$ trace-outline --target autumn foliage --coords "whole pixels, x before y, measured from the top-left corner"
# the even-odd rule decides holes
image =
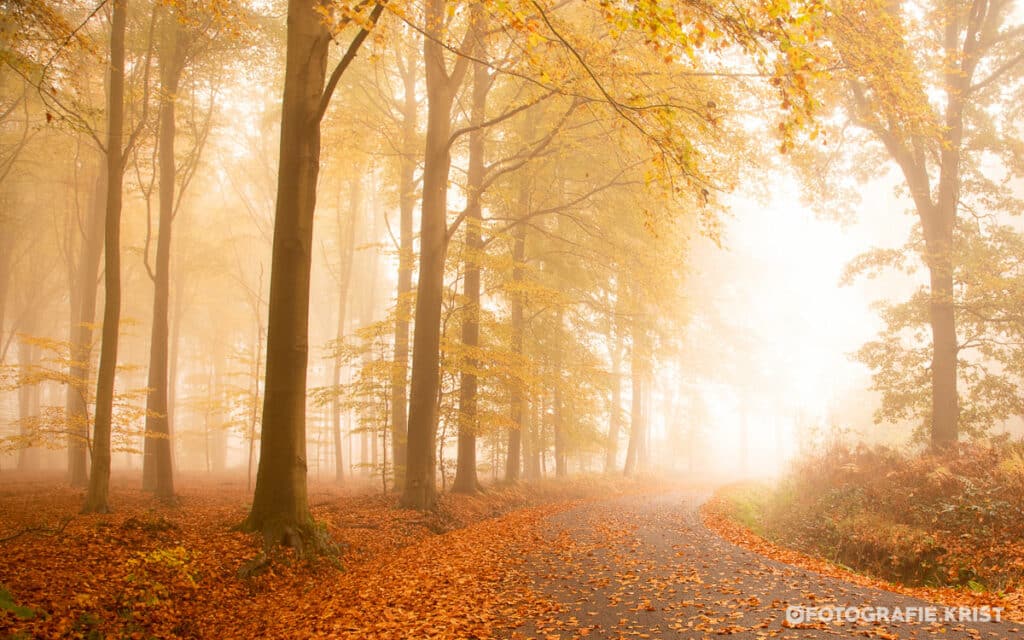
[[[1020,444],[997,440],[987,445],[980,443],[962,447],[958,456],[910,455],[883,448],[837,448],[805,462],[776,487],[741,485],[724,491],[704,509],[707,523],[728,539],[784,561],[807,566],[809,558],[825,558],[834,565],[811,559],[809,568],[829,574],[858,581],[850,569],[882,580],[871,585],[909,592],[934,601],[1005,607],[1018,620],[1024,613],[1020,593],[1024,583],[1024,510],[1024,451]]]

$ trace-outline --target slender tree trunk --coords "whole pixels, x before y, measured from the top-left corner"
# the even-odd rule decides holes
[[[213,469],[212,463],[211,444],[211,431],[210,424],[213,411],[213,398],[212,393],[215,377],[212,362],[207,373],[207,380],[206,387],[209,394],[204,405],[203,419],[204,433],[204,450],[205,470],[207,474],[211,473]]]
[[[539,408],[538,425],[538,439],[539,443],[538,452],[538,478],[543,478],[547,476],[547,434],[549,419],[548,420],[549,397],[545,393],[543,405]]]
[[[512,274],[513,290],[510,299],[511,346],[514,357],[524,366],[524,344],[525,324],[524,311],[526,300],[521,288],[523,279],[523,265],[525,261],[525,248],[527,228],[525,224],[520,224],[513,229],[513,270]],[[522,379],[514,379],[510,392],[510,415],[513,425],[510,430],[505,472],[505,481],[513,483],[519,481],[523,444],[523,437],[526,432],[529,408]],[[525,205],[529,190],[524,187],[520,193],[520,202]]]
[[[631,413],[631,426],[623,475],[632,476],[636,474],[640,460],[640,451],[645,436],[644,432],[646,427],[643,414],[644,374],[645,342],[642,328],[638,319],[634,318],[633,327],[633,343],[631,353],[632,404]]]
[[[180,27],[177,15],[170,12],[165,18],[160,55],[160,71],[161,99],[159,117],[158,161],[159,165],[159,216],[155,268],[153,313],[151,333],[143,475],[143,489],[155,492],[158,498],[169,501],[174,495],[171,436],[168,415],[168,367],[171,236],[176,190],[175,144],[176,126],[175,107],[180,77],[184,66],[184,56],[179,45]]]
[[[100,162],[89,217],[82,240],[72,292],[70,296],[71,324],[69,331],[71,358],[69,377],[72,383],[67,385],[65,410],[68,434],[68,481],[74,487],[84,487],[88,484],[89,422],[87,394],[91,369],[93,326],[95,319],[99,264],[103,251],[107,180],[106,162]]]
[[[83,512],[92,513],[109,513],[108,495],[111,459],[111,437],[114,385],[117,359],[121,293],[120,252],[120,222],[122,205],[124,92],[125,78],[125,45],[127,0],[112,0],[110,56],[110,84],[108,105],[107,160],[107,191],[104,232],[105,297],[101,349],[97,383],[94,435],[92,441],[92,467]]]
[[[361,271],[366,285],[361,299],[362,303],[359,313],[361,326],[369,326],[374,322],[376,313],[376,285],[379,269],[379,257],[376,251],[363,253],[364,267]],[[362,475],[368,479],[372,479],[377,469],[377,448],[378,425],[374,420],[360,428],[360,447]],[[365,239],[367,244],[376,243],[380,235],[378,211],[371,191],[364,213],[367,224]],[[358,206],[362,205],[362,181],[358,184],[353,184],[353,192],[358,199],[353,201],[354,205],[358,202]],[[373,362],[372,339],[363,356],[364,363],[368,365]]]
[[[445,0],[426,0],[426,23],[432,32],[424,40],[424,53],[428,109],[422,195],[419,271],[416,300],[412,371],[408,420],[406,478],[401,501],[404,506],[421,509],[433,508],[436,498],[436,459],[437,399],[440,387],[439,359],[441,310],[444,287],[444,268],[448,242],[447,233],[447,194],[451,161],[449,143],[451,128],[451,113],[458,73],[449,76],[438,32],[445,19]]]
[[[23,339],[19,339],[17,352],[19,375],[22,380],[18,388],[18,410],[20,427],[19,431],[22,438],[28,438],[29,442],[24,443],[18,451],[17,469],[21,471],[34,470],[37,465],[37,451],[31,442],[31,436],[34,429],[31,423],[37,416],[33,411],[33,396],[38,396],[38,384],[27,384],[23,382],[30,377],[34,367],[35,353],[36,349],[33,343]],[[27,334],[33,334],[36,330],[36,313],[31,309],[25,318],[22,330]]]
[[[252,400],[249,419],[247,469],[247,491],[251,490],[252,474],[255,459],[255,449],[256,429],[258,421],[258,409],[260,401],[260,388],[261,368],[263,356],[264,330],[262,323],[257,320],[255,353],[253,366],[252,389],[250,396]],[[259,288],[262,292],[262,276]]]
[[[358,219],[357,211],[361,203],[361,169],[357,169],[350,185],[350,199],[347,218],[343,219],[340,199],[337,206],[338,220],[338,242],[340,256],[336,340],[340,344],[344,338],[347,318],[347,309],[355,244],[355,236]],[[332,400],[332,428],[335,459],[335,482],[340,485],[344,479],[344,461],[342,441],[342,406],[340,396],[336,393]],[[336,390],[340,387],[343,362],[340,353],[333,361],[332,382]]]
[[[565,437],[565,401],[562,388],[563,374],[563,354],[562,349],[563,339],[563,319],[562,312],[560,309],[556,315],[555,325],[556,339],[553,366],[554,385],[553,390],[553,420],[552,424],[554,440],[555,477],[564,477],[567,473],[567,457]]]
[[[544,399],[539,402],[534,403],[527,400],[526,404],[530,412],[524,426],[528,435],[526,452],[526,477],[530,480],[539,480],[542,476],[542,470],[541,455],[544,444],[543,428],[544,422]]]
[[[221,473],[226,469],[227,455],[227,433],[224,428],[224,384],[223,365],[225,361],[225,355],[218,349],[213,353],[212,372],[212,379],[209,387],[211,412],[213,429],[212,434],[213,453],[212,470],[216,473]]]
[[[174,419],[177,406],[178,379],[180,348],[181,342],[180,338],[183,313],[184,288],[185,278],[183,272],[179,271],[175,274],[174,283],[173,306],[171,314],[170,325],[168,379],[168,430],[171,437],[172,448],[171,446],[172,468],[175,467],[174,461],[176,457],[175,450],[175,424]]]
[[[5,326],[7,303],[11,273],[11,241],[10,234],[5,233],[0,238],[0,343],[6,340]],[[73,310],[75,307],[75,292],[71,291],[71,305]],[[4,354],[0,348],[0,363],[2,363]],[[2,224],[4,215],[0,212],[0,224]],[[72,312],[72,325],[74,322],[74,311]],[[75,286],[72,282],[71,287]]]
[[[473,493],[480,489],[477,473],[478,389],[478,381],[476,371],[480,364],[473,354],[480,348],[481,257],[484,250],[482,235],[482,194],[485,171],[485,138],[482,126],[486,117],[486,100],[491,84],[486,64],[473,62],[473,87],[470,121],[473,128],[469,135],[469,152],[467,182],[467,200],[465,222],[464,289],[464,312],[461,337],[463,346],[468,355],[465,366],[460,374],[460,416],[458,436],[458,453],[456,474],[452,489],[456,492]],[[482,6],[478,3],[470,6],[475,28],[484,30]],[[486,48],[479,42],[475,48],[477,58],[486,57]]]
[[[308,356],[308,325],[313,226],[320,151],[319,106],[325,82],[329,34],[314,0],[290,0],[288,7],[286,68],[283,100],[280,151],[270,287],[266,375],[259,463],[252,509],[242,528],[263,533],[266,548],[281,543],[302,549],[303,540],[311,537],[313,524],[307,499],[306,422],[306,380]]]
[[[416,148],[418,115],[417,110],[416,81],[417,55],[412,55],[403,74],[404,102],[402,113],[402,156],[400,162],[399,204],[400,210],[400,250],[396,305],[396,317],[394,343],[394,366],[392,379],[391,412],[394,482],[395,490],[400,491],[404,487],[407,441],[407,385],[411,307],[412,277],[415,258],[413,244],[413,215],[416,201],[414,180],[418,156]]]
[[[621,409],[622,375],[621,368],[622,344],[621,331],[616,331],[616,336],[613,341],[612,354],[611,405],[610,410],[609,428],[605,459],[604,470],[605,474],[612,473],[616,469],[618,453],[619,439],[622,421],[622,413]]]

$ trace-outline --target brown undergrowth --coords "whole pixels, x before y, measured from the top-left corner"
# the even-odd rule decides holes
[[[775,485],[743,483],[722,488],[701,510],[705,525],[732,542],[778,560],[858,583],[914,596],[952,606],[999,606],[1009,619],[1024,620],[1024,447],[998,441],[964,447],[957,456],[909,455],[883,449],[836,449],[805,463]]]

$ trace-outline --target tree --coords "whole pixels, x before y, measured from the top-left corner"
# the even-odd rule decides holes
[[[169,335],[168,316],[170,292],[171,225],[174,213],[177,171],[175,153],[176,118],[175,107],[180,79],[185,63],[185,47],[181,41],[184,37],[177,12],[167,11],[164,16],[159,57],[160,77],[160,106],[158,118],[159,198],[159,216],[154,281],[153,317],[150,344],[148,411],[143,469],[143,488],[154,492],[158,498],[166,500],[172,498],[174,493],[170,432],[168,417],[168,345]]]
[[[110,68],[106,152],[106,207],[104,217],[104,270],[105,298],[100,359],[98,371],[94,428],[92,442],[92,467],[83,512],[90,513],[105,513],[109,511],[108,499],[111,455],[110,446],[115,376],[116,370],[121,297],[120,266],[120,223],[122,204],[122,183],[124,171],[124,150],[123,143],[125,76],[125,41],[128,0],[113,0],[112,7],[110,53]]]
[[[903,4],[871,0],[840,3],[824,23],[843,68],[837,77],[844,85],[850,119],[871,134],[900,170],[924,235],[920,255],[929,273],[927,324],[931,334],[929,377],[931,409],[924,417],[934,449],[947,449],[956,443],[961,433],[958,355],[963,345],[957,334],[962,332],[955,303],[956,239],[961,210],[1012,209],[1014,200],[999,195],[1004,189],[984,175],[984,155],[991,154],[1012,172],[1019,162],[1019,152],[1011,142],[1014,133],[987,111],[985,107],[1018,97],[1023,57],[1024,33],[1007,22],[1014,3],[1007,0],[972,0],[929,3],[913,10]]]
[[[480,307],[481,291],[480,254],[483,250],[482,229],[482,201],[485,173],[485,138],[484,123],[486,116],[487,95],[491,87],[491,80],[486,65],[480,61],[474,61],[469,140],[469,153],[466,192],[463,292],[465,305],[461,338],[463,347],[472,352],[480,346]],[[477,390],[479,366],[472,354],[460,375],[459,420],[457,469],[452,488],[454,492],[471,493],[478,491],[479,483],[477,476],[476,438],[479,427]],[[471,19],[479,31],[487,30],[483,13],[479,5],[473,5]],[[482,36],[476,44],[475,54],[479,59],[486,56],[485,42]]]
[[[434,449],[438,416],[437,407],[440,379],[438,363],[441,330],[440,322],[448,239],[447,206],[448,179],[451,166],[451,112],[456,93],[468,68],[468,57],[458,57],[449,73],[443,40],[447,4],[445,0],[426,0],[424,50],[428,110],[424,162],[419,264],[419,277],[417,287],[407,437],[406,473],[401,502],[407,506],[422,509],[432,508],[436,498]],[[466,32],[467,42],[474,32],[472,25]]]
[[[321,122],[338,82],[383,11],[384,4],[376,4],[327,81],[328,48],[333,36],[316,0],[289,0],[284,90],[282,102],[280,153],[274,223],[267,342],[266,376],[257,481],[251,511],[241,527],[245,530],[262,533],[267,548],[280,544],[291,545],[303,553],[306,543],[315,541],[312,517],[308,508],[305,423],[310,279],[313,245],[313,223],[319,174]],[[345,27],[347,19],[334,26]]]

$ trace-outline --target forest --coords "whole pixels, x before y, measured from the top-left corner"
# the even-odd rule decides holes
[[[1007,0],[0,0],[0,636],[15,638],[627,638],[1020,637],[1024,616],[1024,40],[1024,7]]]

